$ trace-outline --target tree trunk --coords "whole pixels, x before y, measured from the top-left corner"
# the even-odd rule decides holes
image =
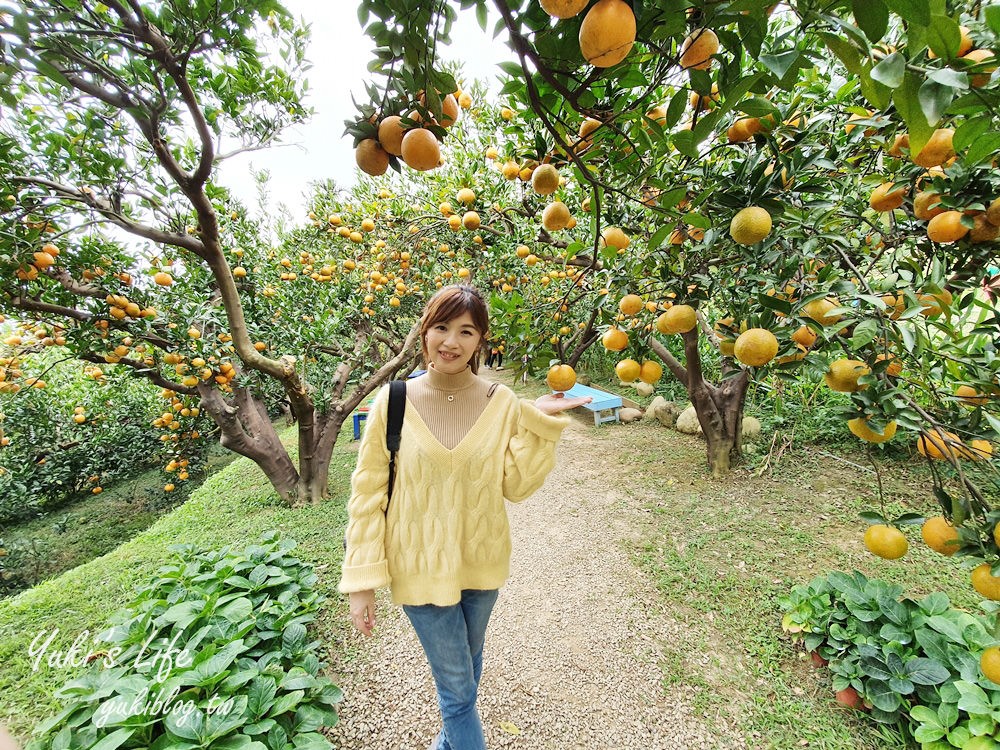
[[[703,380],[689,393],[707,442],[707,458],[714,477],[718,478],[727,474],[742,458],[742,425],[743,409],[749,379],[744,369],[740,374],[726,380],[718,388]]]
[[[686,366],[682,365],[664,346],[654,339],[650,339],[650,346],[680,382],[685,384],[707,442],[707,458],[714,477],[718,478],[727,474],[742,458],[742,427],[743,409],[749,381],[748,371],[744,369],[736,373],[729,369],[724,369],[725,378],[720,386],[715,386],[704,379],[698,348],[698,327],[684,334]]]
[[[262,469],[281,499],[290,504],[294,504],[298,493],[299,474],[267,415],[266,408],[245,389],[240,387],[234,388],[234,399],[232,403],[227,402],[219,391],[207,385],[199,386],[202,405],[221,430],[221,446],[252,460]]]

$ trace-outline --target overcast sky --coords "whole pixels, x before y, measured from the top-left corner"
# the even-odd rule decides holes
[[[318,0],[284,0],[285,6],[312,26],[308,57],[313,66],[308,73],[309,86],[306,101],[316,112],[305,125],[286,131],[283,141],[290,144],[236,157],[222,165],[219,176],[221,182],[233,190],[247,206],[256,209],[257,196],[248,171],[249,166],[270,170],[273,199],[287,205],[293,211],[302,204],[309,180],[332,178],[340,185],[348,186],[354,183],[355,164],[352,138],[343,135],[345,120],[358,116],[351,94],[360,101],[367,97],[363,84],[372,80],[366,66],[372,58],[372,42],[363,32],[358,20],[356,3],[345,0],[322,2]],[[497,63],[512,56],[501,37],[495,41],[480,29],[472,11],[461,11],[452,32],[453,44],[443,50],[442,59],[463,61],[466,80],[479,79],[487,81],[496,92]],[[496,20],[494,15],[487,26],[491,29]]]

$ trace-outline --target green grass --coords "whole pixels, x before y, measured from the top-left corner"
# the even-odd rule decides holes
[[[0,603],[0,693],[4,698],[0,721],[22,738],[26,738],[34,724],[54,712],[58,705],[52,694],[74,673],[72,669],[52,668],[43,663],[34,671],[29,648],[37,634],[60,630],[48,652],[65,651],[82,632],[99,633],[110,615],[131,599],[133,592],[169,557],[168,546],[179,543],[189,543],[209,548],[231,545],[241,547],[253,542],[265,530],[275,529],[298,542],[297,555],[316,566],[320,590],[331,596],[317,624],[318,635],[329,644],[342,641],[345,608],[335,590],[342,557],[342,535],[346,517],[346,504],[357,445],[349,443],[350,426],[348,422],[334,451],[330,477],[330,496],[323,504],[294,510],[282,503],[258,467],[245,458],[238,458],[195,490],[187,502],[117,549]],[[286,435],[294,439],[294,427]]]
[[[640,502],[645,501],[655,520],[652,533],[634,550],[636,562],[648,571],[678,619],[690,625],[686,642],[665,644],[664,684],[689,686],[696,706],[710,716],[738,717],[748,742],[754,747],[789,748],[808,741],[808,748],[906,748],[898,733],[843,710],[834,703],[828,674],[812,668],[781,631],[778,598],[795,585],[834,569],[854,570],[901,585],[909,596],[918,597],[935,590],[945,591],[957,607],[975,608],[977,598],[959,561],[939,557],[921,544],[917,527],[909,527],[911,550],[905,558],[890,563],[867,554],[861,541],[865,525],[857,513],[872,506],[875,477],[862,469],[818,454],[814,448],[798,448],[778,462],[771,475],[757,476],[743,468],[724,481],[713,481],[705,468],[704,442],[645,424],[634,426],[619,461],[633,461],[632,472],[643,477],[632,489]],[[907,510],[936,514],[921,466],[901,463],[883,467],[891,515]],[[864,456],[847,455],[852,464],[864,466]],[[633,450],[637,444],[649,447],[638,457]]]
[[[4,560],[6,570],[12,574],[17,585],[14,591],[29,587],[109,552],[151,526],[156,520],[184,502],[199,482],[235,460],[238,456],[216,444],[209,449],[203,473],[186,482],[177,482],[177,490],[170,494],[164,492],[165,475],[161,467],[152,468],[107,487],[98,495],[88,493],[39,517],[3,526],[0,531],[6,545],[14,548],[15,553]]]

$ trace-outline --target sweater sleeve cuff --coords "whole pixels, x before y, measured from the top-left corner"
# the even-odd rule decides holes
[[[527,399],[521,399],[520,426],[546,440],[555,442],[559,440],[562,432],[570,423],[570,418],[566,416],[557,416],[545,414],[535,406],[533,402]]]
[[[340,593],[351,593],[377,589],[390,584],[387,561],[383,561],[359,566],[343,567],[342,576],[339,588]]]

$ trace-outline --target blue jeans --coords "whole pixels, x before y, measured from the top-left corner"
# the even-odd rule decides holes
[[[476,703],[482,668],[482,656],[486,628],[498,594],[497,590],[462,590],[460,603],[443,607],[432,605],[404,605],[403,609],[413,626],[427,656],[436,685],[443,726],[437,747],[443,750],[485,750],[485,739]]]

